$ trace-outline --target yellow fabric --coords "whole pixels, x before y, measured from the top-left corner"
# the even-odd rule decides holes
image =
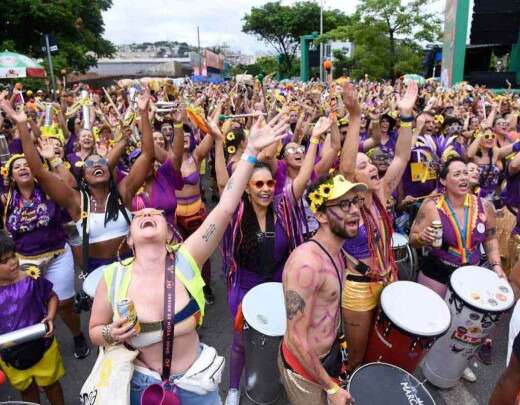
[[[39,387],[46,387],[53,384],[62,378],[65,373],[63,362],[59,351],[59,347],[56,339],[54,339],[50,347],[49,347],[40,361],[32,367],[26,370],[20,370],[9,366],[0,359],[0,367],[3,371],[14,388],[19,391],[23,391],[27,389],[34,379],[36,383]]]
[[[46,264],[55,258],[63,254],[66,251],[63,249],[59,249],[34,256],[25,256],[18,253],[16,254],[18,258],[21,265],[26,264],[33,264],[37,266],[41,266]]]
[[[199,173],[202,175],[205,175],[206,173],[206,166],[207,162],[206,159],[203,159],[200,165]]]
[[[423,182],[429,180],[433,180],[437,178],[436,170],[432,167],[428,167],[425,163],[420,162],[418,163],[415,162],[410,164],[411,172],[411,180],[414,182],[420,181]]]
[[[360,282],[345,280],[343,284],[342,303],[342,307],[349,310],[360,312],[369,311],[373,309],[378,305],[381,292],[384,286],[382,282]]]
[[[184,205],[185,204],[180,204],[178,200],[176,211],[176,216],[181,217],[187,217],[192,216],[196,214],[201,210],[202,206],[202,200],[200,199],[192,203]]]

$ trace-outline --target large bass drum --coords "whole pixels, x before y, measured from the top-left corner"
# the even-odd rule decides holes
[[[251,289],[245,296],[242,302],[242,310],[245,321],[244,329],[245,351],[245,369],[246,383],[245,394],[254,404],[271,404],[277,401],[282,391],[282,387],[277,366],[277,357],[280,343],[286,329],[286,314],[282,283],[271,282],[261,284]]]

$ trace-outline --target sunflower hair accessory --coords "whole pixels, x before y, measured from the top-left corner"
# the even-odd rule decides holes
[[[226,136],[226,140],[231,142],[235,140],[236,138],[235,134],[233,133],[235,132],[229,132]]]
[[[15,161],[21,158],[25,158],[24,154],[13,154],[0,170],[1,173],[4,178],[6,178],[8,177],[11,166],[14,162]]]
[[[40,277],[41,273],[40,269],[36,266],[32,265],[34,266],[31,266],[27,267],[26,272],[28,276],[36,280],[37,279]]]
[[[318,212],[324,205],[327,201],[336,199],[342,196],[352,190],[357,191],[367,191],[367,186],[362,183],[353,183],[345,179],[344,175],[337,175],[330,178],[321,184],[314,190],[308,194],[308,199],[310,203],[310,210],[314,213]]]
[[[230,154],[235,154],[236,152],[236,147],[232,145],[231,145],[227,147],[227,152]]]
[[[440,115],[435,115],[434,119],[434,123],[435,122],[442,125],[444,123],[444,119],[443,115],[442,115],[438,114]]]

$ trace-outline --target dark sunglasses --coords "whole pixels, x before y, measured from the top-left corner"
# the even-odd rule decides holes
[[[349,212],[351,208],[353,205],[359,208],[364,205],[364,198],[360,197],[354,197],[353,199],[349,200],[348,199],[342,200],[337,203],[324,206],[327,208],[335,207],[338,206],[344,212]]]
[[[108,163],[107,159],[103,158],[100,158],[96,160],[88,159],[84,162],[86,168],[91,168],[95,166],[104,166],[108,165]]]
[[[269,180],[265,181],[259,180],[255,182],[251,182],[252,185],[259,189],[263,188],[265,184],[268,188],[274,188],[276,184],[276,181],[274,180]]]
[[[483,135],[483,138],[487,140],[494,140],[496,137],[497,136],[493,133],[487,133]]]

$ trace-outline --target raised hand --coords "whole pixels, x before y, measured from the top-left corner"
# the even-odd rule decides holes
[[[53,143],[47,138],[40,138],[39,141],[38,151],[40,155],[43,159],[50,160],[54,159],[56,157]]]
[[[4,99],[0,99],[0,109],[2,109],[13,122],[20,123],[25,122],[27,121],[27,117],[23,110],[19,111],[15,111],[9,101]]]
[[[418,84],[414,81],[410,81],[408,85],[407,89],[403,97],[397,96],[397,106],[399,109],[401,114],[409,116],[413,113],[413,109],[415,105],[418,95]]]
[[[342,93],[343,103],[345,107],[351,116],[361,114],[361,110],[358,101],[358,95],[356,90],[352,83],[344,83]]]
[[[139,96],[138,99],[138,107],[140,111],[148,111],[148,107],[149,105],[151,96],[149,87],[147,85]]]
[[[326,117],[320,117],[320,118],[314,127],[312,133],[312,137],[314,138],[318,138],[326,132],[328,131],[332,123],[332,120]]]
[[[257,153],[268,146],[282,139],[288,127],[288,117],[281,117],[281,113],[276,116],[269,123],[262,125],[264,121],[263,117],[260,115],[251,128],[248,139],[247,148]]]

